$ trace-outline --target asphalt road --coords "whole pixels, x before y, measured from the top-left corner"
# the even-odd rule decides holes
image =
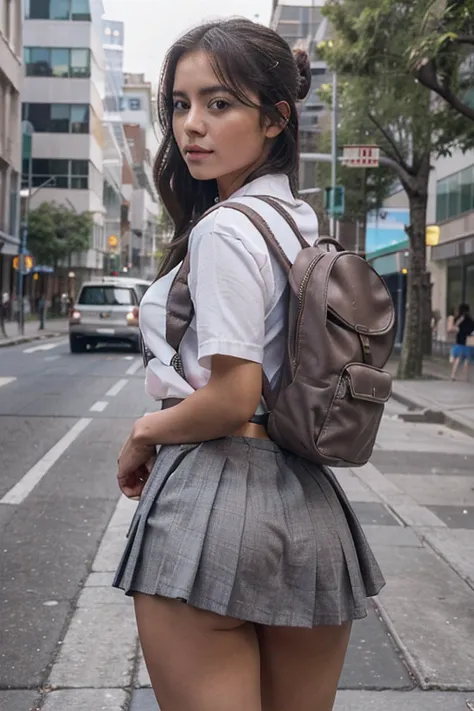
[[[76,600],[119,496],[115,481],[117,454],[135,419],[143,415],[153,405],[144,392],[141,359],[126,348],[102,348],[79,355],[70,355],[66,339],[62,338],[41,343],[35,342],[1,350],[0,359],[0,600],[0,689],[34,689],[42,684],[59,648]]]

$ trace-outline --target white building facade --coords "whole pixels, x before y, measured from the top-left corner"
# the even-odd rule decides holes
[[[21,139],[20,126],[21,106],[20,95],[22,84],[22,0],[4,0],[0,4],[0,293],[11,292],[14,276],[12,265],[13,257],[18,253],[19,241],[19,194],[21,171]]]
[[[447,316],[456,311],[461,303],[468,303],[474,312],[474,150],[463,153],[456,151],[449,157],[438,158],[434,163],[430,181],[430,196],[428,214],[428,223],[439,225],[440,231],[439,244],[428,249],[429,266],[432,277],[432,307],[441,315],[441,326],[438,334],[443,339],[448,337],[445,327]]]
[[[106,247],[104,195],[104,161],[112,150],[109,137],[104,129],[105,61],[102,43],[102,22],[103,8],[101,0],[27,0],[25,8],[24,41],[25,82],[23,96],[23,119],[29,121],[33,126],[33,196],[30,204],[33,209],[44,201],[61,203],[79,212],[90,211],[93,215],[94,225],[90,240],[90,249],[86,252],[74,255],[70,266],[80,270],[83,279],[102,272]],[[43,188],[34,192],[49,179],[55,179]],[[27,177],[24,165],[23,184]]]
[[[153,178],[153,163],[159,146],[157,132],[156,111],[150,82],[146,82],[143,74],[125,74],[124,89],[121,114],[128,144],[131,150],[135,184],[130,197],[130,212],[129,216],[131,239],[130,249],[132,269],[146,278],[154,278],[157,267],[157,252],[158,220],[160,212],[160,206]]]

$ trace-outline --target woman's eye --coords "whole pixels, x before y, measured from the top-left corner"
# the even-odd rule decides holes
[[[226,109],[231,105],[228,101],[221,99],[215,99],[210,103],[210,107],[213,108],[217,109],[218,111],[222,111]]]
[[[173,109],[176,111],[182,111],[187,109],[188,107],[187,103],[183,100],[175,100],[173,105]]]

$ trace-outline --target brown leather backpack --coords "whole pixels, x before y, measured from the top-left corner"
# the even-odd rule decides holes
[[[267,426],[270,437],[281,447],[320,464],[336,466],[359,466],[365,464],[371,456],[385,404],[391,394],[391,375],[382,369],[391,354],[395,335],[395,313],[392,300],[384,281],[361,256],[343,249],[339,242],[328,238],[319,240],[314,246],[309,246],[300,233],[294,221],[277,200],[268,196],[257,196],[277,210],[293,230],[302,248],[292,265],[263,217],[246,204],[234,202],[223,203],[211,209],[233,209],[245,214],[257,229],[287,274],[289,281],[289,333],[281,381],[277,391],[272,391],[264,376],[263,396],[270,411]],[[187,285],[189,261],[186,257],[171,287],[168,304],[167,339],[178,355],[180,342],[192,318],[193,309]],[[177,354],[173,360],[174,367],[182,373],[180,358]]]

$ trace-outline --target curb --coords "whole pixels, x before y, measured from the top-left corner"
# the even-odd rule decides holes
[[[8,338],[5,340],[0,340],[0,348],[4,348],[40,340],[46,340],[64,335],[67,332],[48,332],[48,333],[39,335],[31,336],[20,336],[12,339]]]
[[[420,417],[423,417],[423,421],[431,423],[442,424],[449,428],[460,432],[474,438],[474,426],[461,421],[457,417],[438,409],[428,408],[421,405],[414,400],[404,395],[392,391],[392,399],[407,407],[411,410],[421,410]],[[421,421],[419,418],[415,421]]]

